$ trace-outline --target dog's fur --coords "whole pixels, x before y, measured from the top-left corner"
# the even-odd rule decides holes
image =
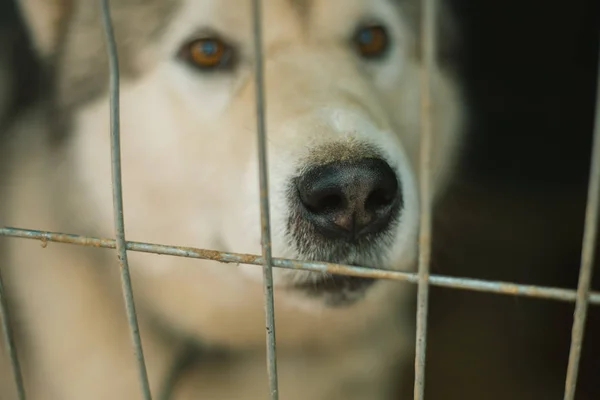
[[[274,256],[340,262],[406,271],[415,269],[418,225],[419,71],[419,3],[415,0],[265,0],[263,8],[269,171]],[[246,253],[260,253],[260,218],[250,1],[226,0],[123,0],[111,2],[121,65],[121,137],[126,231],[128,240],[182,245]],[[21,116],[2,148],[2,225],[109,237],[113,235],[110,159],[107,63],[98,3],[90,0],[20,0],[37,51],[47,67],[50,90],[37,106]],[[35,400],[140,399],[136,368],[120,292],[118,263],[114,251],[2,238],[5,251],[0,265],[9,291],[29,398]],[[225,265],[213,262],[130,252],[129,257],[148,371],[153,391],[158,393],[185,344],[202,344],[201,361],[178,377],[172,399],[264,399],[267,395],[263,293],[260,267]],[[340,290],[334,295],[297,289],[324,278],[316,273],[275,269],[274,280],[277,343],[281,398],[287,400],[388,399],[397,380],[397,363],[412,357],[410,286],[390,281],[377,282],[363,291]],[[339,252],[308,229],[293,229],[303,217],[295,217],[289,197],[290,183],[303,171],[327,162],[377,156],[385,160],[396,173],[404,196],[400,217],[365,249],[349,245]],[[438,66],[433,75],[433,194],[440,194],[449,179],[459,145],[463,108],[453,74]],[[208,28],[238,46],[239,58],[236,69],[211,74],[193,71],[175,57],[181,45]],[[392,41],[385,58],[375,61],[360,60],[348,41],[359,24],[374,20],[386,25]],[[447,49],[447,14],[440,14],[442,51]],[[228,356],[210,357],[214,348],[227,350]],[[14,398],[8,393],[0,393],[3,399]]]
[[[6,29],[0,29],[0,132],[2,132],[4,125],[3,123],[8,116],[7,114],[11,107],[11,98],[13,97],[14,85],[11,63],[12,58],[10,53],[12,36],[10,30],[5,28]]]

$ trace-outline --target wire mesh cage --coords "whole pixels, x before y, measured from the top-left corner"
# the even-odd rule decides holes
[[[116,41],[110,17],[109,0],[100,0],[102,20],[108,52],[110,75],[110,126],[115,239],[110,239],[73,234],[6,227],[0,228],[0,236],[39,240],[44,244],[54,242],[111,249],[117,252],[120,265],[122,289],[134,353],[137,361],[140,389],[144,399],[152,399],[139,330],[128,263],[128,251],[210,260],[227,263],[252,264],[263,267],[263,275],[268,381],[271,400],[279,399],[277,366],[275,321],[272,268],[280,268],[333,273],[367,278],[390,279],[416,284],[418,288],[416,324],[414,400],[423,400],[425,391],[425,375],[429,289],[431,285],[442,287],[575,303],[569,359],[565,383],[564,400],[574,400],[588,306],[600,304],[600,293],[591,291],[591,285],[600,198],[600,101],[597,101],[591,172],[589,181],[583,244],[578,286],[576,290],[436,275],[430,273],[432,217],[430,178],[432,117],[431,119],[430,76],[436,62],[435,16],[437,11],[437,0],[422,0],[420,52],[423,56],[420,74],[421,95],[420,188],[420,217],[418,271],[414,273],[401,272],[337,264],[277,258],[272,257],[269,206],[268,171],[264,84],[263,62],[261,0],[252,0],[255,66],[256,104],[261,223],[262,255],[222,252],[213,250],[129,241],[125,239],[124,213],[121,174],[119,80],[119,67]],[[19,360],[8,320],[5,290],[0,279],[0,312],[2,316],[2,332],[19,398],[23,400],[26,396]],[[600,100],[600,79],[598,85],[598,96]]]

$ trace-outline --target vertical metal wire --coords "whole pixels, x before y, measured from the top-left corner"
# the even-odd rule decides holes
[[[589,302],[590,290],[595,253],[600,203],[600,58],[598,65],[595,121],[591,169],[589,180],[581,261],[574,318],[565,387],[564,400],[574,400],[575,396],[580,359]]]
[[[8,306],[6,300],[6,296],[1,276],[0,277],[0,312],[4,345],[8,352],[12,372],[17,392],[18,400],[25,400],[25,390],[20,365],[9,321]]]
[[[420,95],[421,105],[420,158],[420,220],[419,243],[418,278],[417,317],[416,336],[415,374],[414,389],[414,400],[424,400],[427,335],[427,325],[429,294],[429,284],[431,241],[431,195],[430,191],[431,147],[431,138],[432,128],[431,113],[430,78],[433,70],[435,57],[435,19],[436,5],[435,0],[423,0],[421,15],[421,49],[422,59],[420,75],[421,87]]]
[[[111,130],[111,158],[113,190],[114,220],[116,235],[116,246],[120,267],[123,293],[128,321],[138,366],[139,380],[144,400],[151,400],[151,395],[144,358],[133,296],[133,292],[128,263],[124,227],[124,218],[121,173],[120,127],[119,77],[118,54],[110,15],[109,0],[101,0],[101,9],[109,62],[110,76],[110,108]]]
[[[269,387],[271,400],[278,400],[279,396],[277,370],[275,326],[274,321],[274,302],[272,268],[271,236],[270,227],[268,180],[266,140],[265,105],[262,40],[262,19],[261,0],[253,0],[253,28],[254,42],[256,107],[260,189],[261,215],[261,234],[262,254],[264,262],[263,266],[266,326],[267,363]]]

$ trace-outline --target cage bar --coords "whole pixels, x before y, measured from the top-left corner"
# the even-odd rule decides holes
[[[14,337],[9,322],[10,317],[9,316],[8,307],[2,278],[0,275],[0,313],[2,328],[3,342],[8,354],[10,365],[17,393],[18,400],[25,400],[26,394],[21,369],[16,347],[14,341]]]
[[[432,126],[431,111],[430,78],[434,67],[435,57],[435,20],[436,4],[435,0],[423,0],[422,5],[420,26],[421,52],[422,56],[420,74],[420,95],[421,117],[419,173],[420,195],[420,217],[419,240],[417,309],[416,334],[414,396],[415,400],[424,400],[427,336],[427,326],[429,295],[429,282],[432,228],[431,213],[432,206],[430,189],[431,151],[431,136]]]
[[[110,124],[112,181],[112,188],[114,212],[114,222],[116,234],[116,247],[120,268],[122,284],[122,290],[124,298],[126,311],[138,369],[140,387],[144,400],[151,400],[151,394],[143,352],[139,330],[127,255],[127,249],[124,230],[124,212],[122,190],[121,167],[120,134],[119,71],[117,48],[110,13],[109,0],[101,0],[101,11],[106,43],[109,66],[109,90]]]
[[[477,279],[429,274],[429,282],[433,286],[486,293],[531,298],[544,299],[565,302],[575,302],[577,291],[568,289],[533,285],[519,284],[501,281],[492,281]],[[277,268],[294,269],[324,273],[331,273],[378,279],[391,279],[414,284],[418,283],[418,274],[331,263],[278,258],[272,258],[272,265]],[[127,241],[127,250],[132,251],[162,255],[210,260],[225,263],[263,265],[263,258],[259,255],[227,252],[189,247],[175,246],[143,242]],[[13,237],[35,240],[39,240],[45,245],[49,242],[110,249],[116,249],[116,244],[114,239],[92,237],[66,233],[32,230],[6,227],[0,229],[0,236]],[[591,292],[589,299],[590,305],[600,305],[600,292]]]
[[[254,73],[255,89],[259,169],[261,221],[261,239],[263,263],[263,279],[265,302],[267,368],[269,388],[269,399],[274,400],[279,400],[276,349],[276,344],[272,266],[271,232],[270,219],[268,181],[268,164],[266,142],[265,102],[262,39],[262,17],[261,0],[252,0],[253,27],[255,74]]]
[[[579,366],[589,303],[597,237],[599,210],[600,206],[600,57],[599,59],[598,66],[593,147],[591,158],[591,168],[589,180],[581,260],[574,317],[565,386],[564,400],[574,400],[575,396]],[[600,56],[600,48],[597,56]]]

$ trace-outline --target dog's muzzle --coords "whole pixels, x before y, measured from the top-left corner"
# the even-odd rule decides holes
[[[350,264],[361,264],[368,260],[376,261],[390,241],[390,228],[396,221],[403,204],[401,186],[395,173],[385,160],[378,158],[360,158],[358,159],[337,161],[309,168],[296,179],[290,194],[294,210],[290,219],[290,229],[300,253],[313,259],[321,261]],[[322,275],[317,279],[305,282],[295,286],[314,293],[335,293],[363,291],[375,281],[371,279],[331,275]]]

